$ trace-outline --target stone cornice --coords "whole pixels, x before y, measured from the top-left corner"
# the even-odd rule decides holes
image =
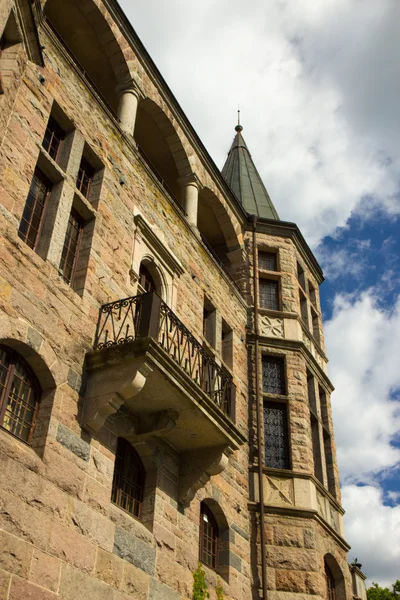
[[[258,219],[256,229],[257,233],[263,233],[269,235],[273,235],[292,239],[303,259],[319,284],[321,284],[324,280],[323,272],[310,248],[297,225],[291,222],[277,221],[270,219],[262,219]],[[246,229],[251,230],[251,225],[249,221]]]

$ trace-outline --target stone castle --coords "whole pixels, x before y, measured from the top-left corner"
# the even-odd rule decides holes
[[[1,220],[0,303],[0,600],[192,600],[193,576],[201,563],[211,600],[366,600],[364,578],[359,565],[348,563],[330,404],[332,385],[328,377],[319,296],[323,273],[296,225],[280,220],[255,166],[238,124],[223,172],[218,169],[115,0],[0,0],[0,188]]]

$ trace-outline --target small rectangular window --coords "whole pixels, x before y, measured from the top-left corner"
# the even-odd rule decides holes
[[[309,327],[308,310],[308,305],[306,296],[305,296],[301,290],[299,290],[299,296],[300,308],[301,318],[303,322],[306,326],[307,328]]]
[[[77,264],[84,225],[83,221],[76,211],[72,210],[69,218],[68,225],[64,242],[60,266],[64,280],[69,284],[72,282]]]
[[[39,240],[49,196],[52,186],[50,182],[40,169],[36,169],[34,174],[19,227],[18,234],[21,239],[26,242],[31,249],[36,249]]]
[[[264,393],[284,395],[286,391],[284,362],[283,358],[266,355],[263,355],[262,360],[262,389]]]
[[[286,404],[275,402],[264,402],[264,426],[265,448],[265,466],[280,469],[290,469],[289,443],[288,423],[287,412],[287,408]]]
[[[312,439],[313,452],[314,462],[314,473],[318,480],[323,484],[323,473],[322,464],[321,449],[319,431],[319,423],[316,417],[311,413],[310,416],[311,427]]]
[[[204,300],[203,319],[203,334],[205,339],[211,346],[215,348],[216,344],[216,312],[215,308],[205,296]]]
[[[89,162],[83,156],[82,158],[79,169],[76,185],[77,189],[88,199],[90,192],[90,188],[95,174],[95,170]]]
[[[258,252],[258,265],[259,269],[263,270],[272,271],[277,271],[277,254],[270,252]]]
[[[222,320],[221,348],[221,353],[222,359],[228,366],[232,368],[233,362],[233,334],[232,330],[224,320]]]
[[[262,308],[274,310],[279,310],[279,282],[275,280],[260,279],[259,286],[259,293],[260,307]]]
[[[46,130],[42,144],[43,148],[46,150],[53,160],[57,161],[59,151],[62,141],[65,137],[65,133],[61,127],[58,124],[53,117],[50,117]]]
[[[312,325],[313,335],[317,342],[320,343],[320,334],[319,321],[319,317],[317,313],[312,308],[311,312],[312,316]]]
[[[304,270],[300,264],[298,262],[297,265],[297,275],[298,281],[303,290],[306,291],[306,282]]]

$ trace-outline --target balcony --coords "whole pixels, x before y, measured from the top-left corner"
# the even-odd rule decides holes
[[[179,453],[192,454],[192,458],[198,460],[207,448],[211,463],[220,462],[222,454],[226,456],[246,441],[235,425],[235,404],[236,388],[229,373],[223,369],[156,293],[148,293],[103,305],[100,310],[94,348],[86,357],[87,384],[83,415],[83,424],[94,433],[105,424],[107,419],[112,420],[122,413],[130,415],[129,424],[124,418],[125,430],[118,433],[134,443],[157,437],[162,438]]]

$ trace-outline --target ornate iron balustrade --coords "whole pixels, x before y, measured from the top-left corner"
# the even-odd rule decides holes
[[[212,400],[225,414],[235,421],[235,404],[236,388],[230,375],[216,362],[214,358],[191,333],[161,298],[156,293],[152,292],[109,303],[101,306],[96,333],[94,348],[99,349],[132,342],[137,339],[151,336],[182,369]]]

